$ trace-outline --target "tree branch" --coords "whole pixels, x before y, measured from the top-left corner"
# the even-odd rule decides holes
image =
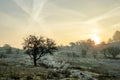
[[[30,58],[33,59],[33,58],[29,53]]]
[[[42,52],[36,60],[39,60],[42,56],[46,55]]]

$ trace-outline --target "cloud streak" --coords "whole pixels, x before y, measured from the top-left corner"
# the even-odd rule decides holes
[[[119,15],[120,11],[120,7],[117,7],[101,15],[91,19],[85,21],[85,23],[95,23],[100,21],[101,20],[105,20],[103,19],[109,18],[114,16]]]

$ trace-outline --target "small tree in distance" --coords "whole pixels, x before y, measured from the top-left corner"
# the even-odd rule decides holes
[[[33,61],[34,62],[34,66],[37,66],[37,60],[38,60],[43,56],[47,54],[53,54],[53,52],[57,50],[56,43],[51,39],[42,37],[38,37],[33,35],[29,35],[28,37],[24,39],[23,48],[24,49],[26,54],[28,54]]]
[[[120,53],[120,49],[117,47],[109,47],[107,48],[109,53],[112,57],[113,58],[115,59]]]
[[[12,47],[8,44],[6,44],[2,47],[4,47],[5,51],[6,54],[10,54],[14,52],[12,52]]]
[[[110,57],[114,59],[120,54],[120,48],[112,46],[108,47],[107,47],[101,50],[103,51],[100,51],[104,54],[105,58]]]

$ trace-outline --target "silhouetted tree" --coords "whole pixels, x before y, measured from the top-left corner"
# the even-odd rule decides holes
[[[6,55],[7,54],[11,54],[12,52],[12,47],[8,44],[6,44],[3,46],[5,50]]]
[[[77,45],[76,43],[72,42],[69,43],[71,47],[73,47]]]
[[[105,48],[101,50],[101,52],[104,56],[106,59],[108,57],[107,52],[108,54],[107,48]]]
[[[115,41],[120,41],[120,31],[117,30],[112,37],[112,39],[111,37],[108,41],[108,43],[117,42]]]
[[[93,47],[95,44],[95,42],[93,40],[89,39],[85,42],[87,43],[91,46]]]
[[[120,53],[120,48],[112,46],[111,47],[107,47],[103,49],[102,48],[102,52],[106,58],[111,57],[115,59]]]
[[[120,52],[120,49],[117,47],[108,47],[107,50],[108,48],[108,52],[110,56],[111,54],[112,58],[116,58],[118,54],[119,56]]]
[[[114,41],[110,38],[109,37],[108,43],[112,43]]]
[[[120,31],[116,31],[113,36],[113,41],[120,41]]]
[[[26,55],[27,53],[33,61],[34,62],[34,66],[37,66],[37,60],[38,60],[43,56],[49,53],[49,54],[53,54],[53,52],[57,50],[57,48],[55,42],[51,39],[42,37],[38,37],[33,35],[28,36],[26,39],[24,39],[23,47],[25,51]]]
[[[103,45],[102,46],[106,45],[106,42],[102,41],[99,45]]]

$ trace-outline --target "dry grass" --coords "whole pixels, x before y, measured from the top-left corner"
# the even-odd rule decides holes
[[[0,80],[45,80],[50,79],[55,80],[59,80],[63,78],[69,78],[69,74],[68,71],[63,71],[59,73],[52,71],[48,70],[48,68],[41,66],[35,67],[31,65],[20,64],[14,63],[12,61],[12,63],[0,60]]]

